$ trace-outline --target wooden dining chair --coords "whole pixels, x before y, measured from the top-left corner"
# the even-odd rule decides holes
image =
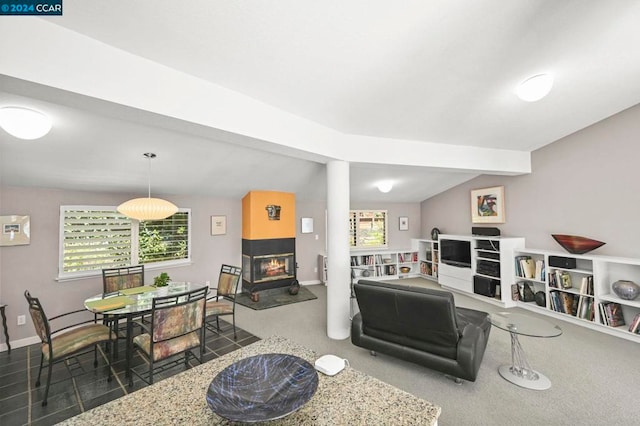
[[[140,323],[146,332],[133,338],[134,346],[148,363],[148,368],[146,372],[137,372],[135,368],[130,371],[149,384],[153,384],[155,372],[161,372],[178,364],[182,357],[186,370],[190,357],[196,358],[201,363],[204,352],[204,332],[205,304],[208,287],[203,287],[196,290],[153,298],[149,325]],[[130,374],[129,387],[133,386],[133,375]],[[197,348],[199,356],[194,353]]]
[[[94,369],[98,364],[97,348],[100,343],[111,342],[115,337],[108,326],[98,323],[96,318],[64,326],[52,332],[49,322],[68,317],[73,314],[83,313],[87,314],[87,310],[78,310],[47,318],[39,299],[31,296],[27,289],[24,294],[29,306],[29,311],[36,331],[41,340],[41,355],[40,366],[35,386],[39,387],[43,367],[46,360],[48,369],[46,386],[42,406],[46,406],[51,382],[53,364],[94,351]],[[108,380],[111,381],[111,365],[109,351],[106,351],[107,360]],[[69,322],[65,318],[65,324]]]
[[[235,316],[236,298],[242,271],[239,267],[223,264],[221,268],[217,286],[210,289],[213,295],[207,300],[206,307],[206,315],[205,324],[207,329],[213,332],[220,333],[219,318],[221,316],[232,315],[234,340],[237,339],[235,321]]]

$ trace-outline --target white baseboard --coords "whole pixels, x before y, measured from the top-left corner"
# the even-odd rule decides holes
[[[321,284],[322,282],[319,280],[311,280],[309,281],[302,281],[301,280],[300,285],[304,286],[311,285]]]
[[[11,350],[39,343],[41,342],[40,338],[37,336],[30,337],[18,340],[10,340]],[[4,352],[8,350],[7,344],[3,343],[0,346],[0,352]]]

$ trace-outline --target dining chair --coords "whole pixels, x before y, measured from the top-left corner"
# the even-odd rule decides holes
[[[133,338],[134,346],[148,363],[148,368],[146,372],[139,373],[133,368],[131,372],[149,384],[153,384],[155,371],[161,372],[176,365],[181,361],[179,355],[183,355],[186,370],[190,357],[194,357],[201,363],[204,350],[204,334],[205,304],[208,288],[204,287],[191,291],[153,298],[149,324],[139,323],[146,332]],[[133,375],[129,374],[129,387],[133,386]],[[199,349],[199,357],[194,354],[194,349]]]
[[[108,268],[102,269],[103,287],[103,294],[115,293],[121,290],[144,286],[144,265],[136,265],[134,266]],[[121,317],[117,315],[104,314],[103,318],[104,324],[110,326],[117,335],[120,331],[124,330],[124,326],[120,327],[120,321]],[[117,340],[114,346],[114,356],[117,356]]]
[[[211,288],[213,296],[208,299],[206,305],[206,313],[205,324],[207,329],[213,332],[220,333],[219,316],[232,315],[233,323],[234,340],[237,339],[235,321],[235,313],[236,299],[241,273],[241,268],[234,266],[222,264],[218,280],[217,287]],[[215,330],[213,323],[215,319]]]
[[[103,324],[99,324],[94,314],[94,320],[86,320],[62,327],[52,332],[49,322],[65,318],[73,314],[88,313],[87,309],[78,310],[47,318],[39,299],[31,296],[27,289],[24,294],[29,306],[29,311],[36,331],[41,340],[41,355],[40,366],[35,386],[39,387],[43,367],[46,360],[48,369],[46,386],[42,406],[46,406],[51,380],[53,364],[90,352],[92,347],[94,352],[94,369],[98,364],[98,353],[97,348],[100,343],[108,343],[115,337],[109,327]],[[111,382],[111,364],[108,350],[106,351],[108,376],[108,381]]]
[[[144,284],[144,265],[135,265],[137,266],[132,266],[102,269],[103,285],[103,293],[113,293],[125,289],[143,286]]]

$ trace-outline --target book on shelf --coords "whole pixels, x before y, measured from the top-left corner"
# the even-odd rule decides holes
[[[539,281],[543,281],[545,276],[545,270],[544,261],[542,260],[536,260],[535,265],[535,270],[534,279],[538,280]]]
[[[521,255],[519,256],[515,256],[515,271],[517,276],[520,277],[526,277],[524,272],[523,263],[532,258],[529,256]]]
[[[628,331],[633,333],[640,334],[640,313],[637,313],[631,323],[630,323]]]
[[[521,259],[521,266],[523,274],[522,276],[525,278],[532,278],[533,280],[535,273],[535,263],[533,259],[529,258],[525,259]]]
[[[568,272],[564,271],[556,271],[557,277],[557,282],[563,289],[572,288],[572,281],[571,276]]]

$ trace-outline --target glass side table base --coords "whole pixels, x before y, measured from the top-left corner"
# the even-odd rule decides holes
[[[506,380],[521,387],[534,390],[545,390],[551,388],[551,381],[545,376],[537,371],[525,369],[520,369],[511,365],[503,365],[498,368],[499,374]]]

